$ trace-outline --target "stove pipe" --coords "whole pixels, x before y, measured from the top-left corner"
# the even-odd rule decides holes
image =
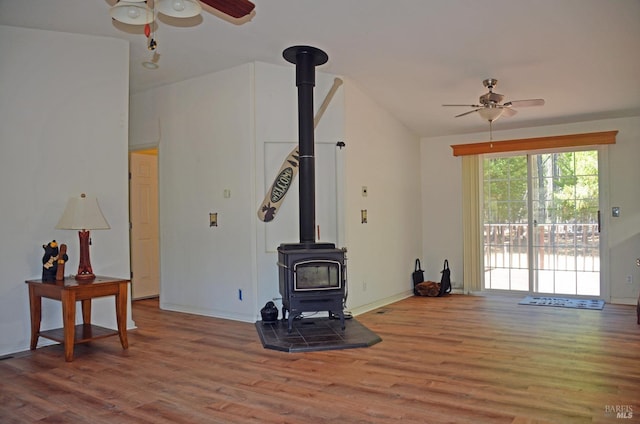
[[[314,139],[313,92],[315,84],[315,67],[324,64],[329,60],[326,53],[318,48],[307,46],[292,46],[283,51],[283,56],[287,61],[296,65],[296,85],[298,89],[298,117],[299,139],[299,222],[300,244],[315,244],[315,172]]]

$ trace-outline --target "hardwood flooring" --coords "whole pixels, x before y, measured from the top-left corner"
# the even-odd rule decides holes
[[[368,348],[302,353],[286,353],[263,348],[253,324],[158,310],[155,300],[133,302],[133,317],[139,329],[129,331],[129,350],[123,351],[117,337],[76,346],[74,362],[66,363],[60,344],[22,353],[0,362],[0,422],[5,423],[275,423],[599,423],[619,423],[622,416],[632,417],[621,422],[640,422],[640,331],[633,306],[607,305],[600,311],[517,305],[519,297],[482,297],[454,295],[443,298],[409,298],[355,318],[384,340]]]

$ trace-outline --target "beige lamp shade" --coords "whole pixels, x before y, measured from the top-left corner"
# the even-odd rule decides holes
[[[102,213],[96,198],[83,193],[80,197],[73,197],[69,199],[63,214],[55,228],[60,229],[89,230],[106,229],[111,229]]]

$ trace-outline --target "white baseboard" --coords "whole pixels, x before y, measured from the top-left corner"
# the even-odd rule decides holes
[[[168,303],[160,303],[160,309],[191,314],[231,320],[236,321],[248,322],[252,323],[256,322],[256,318],[252,315],[232,313],[217,310],[200,308],[195,308],[183,305]]]
[[[347,303],[347,309],[355,316],[365,313],[370,311],[390,304],[412,296],[415,294],[410,290],[389,297],[377,300],[374,302],[353,308],[349,308]]]

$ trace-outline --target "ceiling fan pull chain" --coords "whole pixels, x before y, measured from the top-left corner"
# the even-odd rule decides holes
[[[148,40],[148,44],[147,46],[150,51],[154,52],[157,48],[156,34],[155,19],[150,25],[150,36],[147,36]],[[155,3],[154,5],[153,12],[155,18]]]

